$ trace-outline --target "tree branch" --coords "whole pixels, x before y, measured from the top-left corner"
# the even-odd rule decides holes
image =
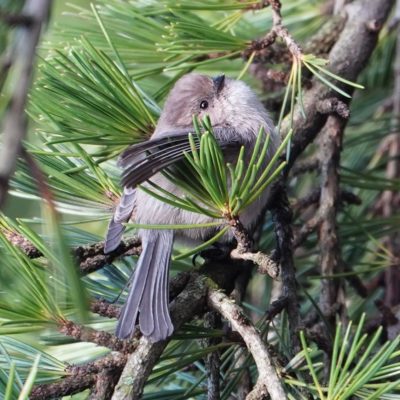
[[[301,211],[310,206],[315,204],[319,205],[320,202],[321,190],[320,188],[316,188],[311,190],[308,194],[303,197],[298,199],[292,206],[293,210],[297,212]],[[344,203],[360,205],[362,201],[361,198],[349,191],[341,189],[343,190],[339,190],[338,205],[340,205],[340,203]]]
[[[5,115],[3,126],[4,135],[0,152],[0,209],[4,206],[9,184],[9,180],[15,170],[16,162],[21,150],[22,142],[26,136],[27,126],[27,120],[25,111],[29,88],[30,88],[37,44],[38,44],[42,28],[47,19],[52,4],[52,0],[27,0],[21,15],[31,20],[31,24],[25,24],[20,26],[22,37],[19,41],[19,45],[15,54],[15,59],[11,58],[9,63],[14,64],[16,75],[18,78],[15,82],[15,88],[7,111]]]
[[[33,388],[29,397],[32,400],[38,400],[59,398],[81,392],[95,385],[99,374],[103,371],[114,371],[117,375],[121,371],[127,360],[127,356],[120,353],[110,353],[104,357],[91,363],[81,366],[71,366],[66,369],[67,376],[63,380],[47,384],[38,385]]]
[[[120,256],[140,255],[141,251],[141,241],[137,236],[123,241],[118,248],[111,253],[107,254],[104,254],[104,242],[96,243],[89,246],[81,246],[74,249],[73,252],[80,269],[82,275],[86,275],[99,269],[112,262]]]
[[[335,116],[330,116],[322,133],[320,153],[321,177],[321,186],[318,215],[320,223],[319,227],[320,265],[321,275],[331,276],[339,272],[342,267],[341,254],[341,249],[339,241],[336,217],[338,208],[340,189],[339,191],[340,178],[339,173],[340,155],[344,128],[346,123],[345,120]],[[321,288],[319,306],[324,316],[330,320],[332,327],[335,323],[335,316],[331,311],[334,306],[338,301],[338,293],[339,289],[338,280],[328,279],[321,279]]]
[[[123,256],[140,255],[141,251],[141,240],[137,237],[133,237],[121,242],[120,246],[110,254],[104,254],[104,242],[95,243],[90,245],[77,247],[72,250],[72,254],[79,266],[82,275],[87,275],[111,263],[119,257]],[[33,244],[22,235],[20,233],[1,227],[2,232],[12,244],[20,249],[25,254],[31,259],[42,257],[43,255]]]
[[[260,4],[264,7],[268,4],[271,6],[272,12],[273,21],[273,25],[271,29],[262,39],[256,40],[252,42],[248,49],[243,52],[244,57],[247,58],[251,53],[256,52],[263,50],[268,47],[274,43],[277,37],[281,38],[285,42],[286,46],[293,57],[297,58],[301,56],[302,52],[300,46],[294,39],[287,29],[283,24],[281,12],[281,2],[278,0],[268,0]]]
[[[91,312],[95,313],[101,316],[109,318],[118,318],[120,314],[120,306],[110,303],[107,301],[103,299],[99,299],[91,302],[90,307]]]
[[[125,340],[119,339],[114,335],[104,331],[100,331],[81,325],[77,324],[72,321],[62,321],[59,325],[59,332],[65,335],[72,337],[76,340],[83,342],[91,342],[97,344],[97,345],[106,347],[114,351],[117,351],[123,353],[132,353],[137,347],[138,343],[138,339]]]
[[[282,291],[282,296],[287,299],[286,307],[289,317],[289,325],[293,347],[293,354],[298,352],[300,348],[299,340],[297,336],[300,328],[300,321],[299,308],[297,296],[297,288],[292,246],[293,236],[291,224],[292,222],[292,214],[286,192],[282,182],[278,182],[274,189],[274,194],[270,206],[272,217],[274,222],[281,267]]]
[[[217,350],[205,355],[204,359],[204,363],[207,371],[207,400],[220,400],[220,373],[221,361],[219,351]],[[216,329],[221,327],[221,319],[219,314],[215,312],[209,311],[204,316],[204,327],[207,329]],[[218,338],[207,338],[200,341],[203,348],[207,349],[211,346],[218,344],[221,340]]]
[[[121,368],[117,369],[100,371],[96,378],[96,382],[90,393],[88,400],[105,400],[110,399],[114,390],[116,384],[121,372]]]
[[[268,274],[271,278],[276,279],[279,274],[279,266],[271,257],[261,252],[252,252],[254,243],[246,229],[238,218],[231,218],[229,222],[235,238],[237,242],[237,247],[231,251],[230,255],[232,259],[240,260],[251,261],[258,266],[258,272],[262,274]]]
[[[136,400],[140,399],[145,383],[153,368],[168,343],[168,339],[164,341],[153,343],[146,338],[142,337],[135,352],[129,357],[111,400]],[[192,319],[204,306],[206,297],[206,287],[203,276],[193,274],[187,286],[175,300],[171,305],[170,310],[172,320],[176,331],[185,322]]]
[[[378,0],[371,3],[369,0],[359,0],[344,6],[348,17],[344,28],[339,38],[329,54],[329,61],[330,71],[346,79],[354,81],[366,65],[369,58],[377,43],[379,29],[372,32],[368,25],[369,21],[378,21],[378,27],[382,26],[392,8],[393,0]],[[287,172],[291,167],[297,158],[314,139],[325,124],[328,117],[326,113],[319,112],[320,103],[329,98],[337,97],[337,93],[314,78],[312,88],[304,93],[303,99],[305,119],[299,105],[295,106],[293,122],[293,131],[297,133],[293,136],[290,153],[290,157]],[[290,130],[289,121],[284,122],[282,131],[286,134]],[[345,99],[341,99],[345,103],[349,102]],[[344,84],[337,83],[341,88]],[[347,86],[346,91],[352,90]]]
[[[34,20],[32,16],[18,13],[10,13],[6,11],[2,10],[0,10],[0,20],[1,20],[10,26],[23,25],[21,26],[30,27],[34,22]]]
[[[259,376],[258,377],[256,385],[246,398],[248,400],[254,400],[264,398],[269,393],[272,400],[283,400],[287,399],[280,380],[271,362],[267,347],[253,325],[243,313],[243,311],[238,305],[234,304],[230,298],[220,291],[215,289],[209,289],[207,300],[210,307],[218,312],[231,323],[232,327],[241,335],[248,349],[251,353],[257,366]]]

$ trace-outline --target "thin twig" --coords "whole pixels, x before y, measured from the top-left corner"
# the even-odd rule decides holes
[[[141,243],[139,238],[135,237],[122,242],[116,250],[108,254],[104,254],[104,243],[102,242],[87,246],[78,247],[73,251],[80,269],[82,275],[86,275],[99,269],[112,262],[120,256],[125,256],[140,255],[141,251]]]
[[[306,239],[307,239],[309,235],[316,231],[317,227],[319,226],[321,221],[319,215],[315,215],[303,224],[299,230],[295,232],[293,243],[293,248],[296,249],[303,244]]]
[[[323,100],[318,103],[317,108],[318,112],[322,114],[336,114],[345,119],[348,119],[350,116],[350,111],[348,105],[336,97],[331,97],[333,98],[328,98]]]
[[[266,312],[266,321],[272,321],[273,318],[284,310],[288,305],[288,298],[285,296],[281,296],[276,300],[271,303],[269,308]]]
[[[293,57],[298,58],[302,55],[302,51],[300,46],[292,36],[287,29],[283,24],[281,12],[281,4],[279,0],[269,0],[263,3],[263,5],[267,3],[271,6],[272,12],[273,21],[273,25],[270,31],[262,38],[258,40],[253,41],[249,47],[243,52],[243,56],[246,58],[254,52],[258,52],[265,49],[270,46],[274,43],[277,37],[281,38],[285,42],[286,46]]]
[[[235,249],[231,251],[231,258],[241,260],[251,261],[257,265],[258,267],[257,271],[261,274],[266,274],[270,276],[270,277],[274,279],[278,278],[280,271],[278,264],[269,256],[261,252],[254,253],[250,252],[241,253],[239,250]]]
[[[287,305],[286,309],[289,316],[289,327],[291,335],[293,355],[300,350],[300,343],[297,335],[300,329],[300,324],[299,305],[297,295],[297,288],[294,263],[293,258],[293,247],[292,218],[292,214],[286,192],[282,182],[277,182],[274,190],[274,194],[271,203],[271,212],[275,227],[275,231],[280,258],[282,287],[282,296],[287,298]]]
[[[42,256],[42,253],[26,238],[22,235],[14,231],[1,227],[0,229],[9,242],[14,246],[19,248],[25,255],[32,259],[38,258]]]
[[[110,303],[107,301],[103,299],[98,299],[100,300],[95,300],[91,302],[90,307],[91,312],[95,313],[101,316],[109,318],[118,318],[121,310],[119,305],[114,304]]]
[[[320,196],[321,192],[320,188],[313,188],[308,194],[303,197],[298,199],[295,203],[293,203],[292,207],[294,211],[298,212],[312,205],[318,205],[320,201]],[[363,202],[360,197],[349,191],[341,189],[338,196],[338,204],[343,203],[354,204],[359,205]]]
[[[235,238],[237,242],[237,247],[231,251],[231,258],[239,260],[251,261],[258,266],[258,272],[262,274],[267,274],[275,280],[279,274],[279,266],[271,257],[261,252],[252,253],[253,246],[253,242],[248,232],[239,219],[240,218],[232,218],[229,222]]]
[[[72,248],[72,253],[80,269],[81,275],[87,275],[111,263],[118,258],[124,256],[140,255],[141,251],[141,240],[137,237],[133,237],[121,242],[120,246],[113,252],[108,254],[104,254],[104,242],[100,242],[85,246],[79,246],[73,249]],[[29,240],[19,233],[5,228],[0,228],[9,241],[18,248],[31,259],[42,257],[43,255]]]
[[[294,176],[315,171],[318,170],[319,166],[319,161],[317,157],[313,156],[309,158],[304,160],[299,160],[293,167],[290,173]]]

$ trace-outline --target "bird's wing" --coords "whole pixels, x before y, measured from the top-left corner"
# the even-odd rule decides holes
[[[151,178],[156,173],[176,163],[185,159],[185,153],[190,153],[191,149],[188,134],[174,134],[166,135],[160,138],[152,139],[146,142],[131,146],[121,154],[119,165],[123,168],[122,181],[123,186],[131,188],[135,187]],[[229,147],[239,147],[240,144],[234,140],[228,140],[221,139],[226,135],[218,135],[218,127],[214,131],[215,136],[221,148],[226,150]],[[194,134],[193,138],[197,149],[200,145],[200,138]]]
[[[105,254],[114,250],[118,247],[125,228],[124,223],[129,221],[135,208],[136,198],[136,187],[142,183],[148,180],[155,174],[170,167],[179,162],[185,160],[185,153],[190,153],[192,149],[187,131],[176,131],[178,132],[165,133],[160,137],[139,144],[133,145],[126,149],[121,155],[119,161],[119,166],[123,168],[122,179],[122,184],[125,188],[119,204],[116,209],[113,218],[110,223],[105,243]],[[241,144],[240,138],[233,131],[229,132],[223,128],[214,128],[214,135],[222,150],[228,152],[228,149],[239,148]],[[197,149],[200,145],[200,138],[194,134],[193,138]],[[180,165],[176,172],[186,170],[185,165]],[[186,171],[186,177],[190,175],[190,171]]]
[[[158,139],[149,140],[148,142],[129,147],[122,155],[119,163],[123,169],[122,178],[122,184],[126,187],[135,187],[149,179],[155,174],[165,168],[184,158],[184,153],[192,151],[188,136],[176,135],[174,136],[169,136]],[[197,137],[194,137],[197,148],[200,142]]]

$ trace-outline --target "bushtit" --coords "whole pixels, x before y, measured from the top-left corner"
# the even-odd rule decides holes
[[[223,75],[213,78],[197,74],[187,74],[177,81],[168,97],[154,133],[148,141],[129,147],[120,157],[120,164],[123,169],[122,182],[124,189],[122,197],[109,226],[104,252],[111,252],[119,245],[124,228],[123,224],[133,218],[137,224],[157,224],[170,225],[215,222],[211,217],[176,208],[155,198],[135,187],[140,184],[147,185],[146,181],[150,180],[178,197],[183,195],[182,191],[164,176],[160,171],[184,159],[184,152],[190,152],[188,133],[194,131],[192,119],[194,115],[200,118],[208,114],[213,125],[214,135],[224,152],[225,159],[231,163],[236,160],[240,146],[245,146],[245,159],[248,162],[261,126],[271,137],[265,162],[267,163],[275,152],[279,141],[272,122],[262,104],[252,90],[244,82],[227,78]],[[174,237],[180,236],[198,241],[210,238],[217,231],[215,227],[181,230],[162,230],[140,229],[139,233],[142,243],[142,251],[135,270],[127,299],[122,309],[116,331],[117,337],[128,338],[133,334],[138,315],[140,329],[143,335],[154,341],[162,340],[171,335],[174,329],[169,314],[168,272]],[[268,189],[253,204],[241,213],[240,220],[247,229],[251,229],[264,206],[268,196]],[[224,242],[233,240],[232,234],[228,233],[223,238]]]

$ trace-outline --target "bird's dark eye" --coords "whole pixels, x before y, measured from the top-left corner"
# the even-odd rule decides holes
[[[208,108],[208,101],[204,100],[202,101],[201,101],[200,106],[201,110],[202,108],[203,110]]]

